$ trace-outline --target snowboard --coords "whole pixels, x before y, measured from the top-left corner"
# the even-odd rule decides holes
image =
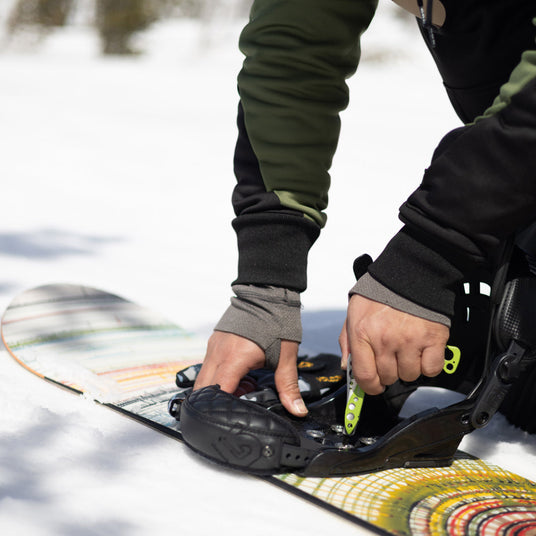
[[[24,292],[13,299],[2,318],[2,338],[10,354],[22,365],[45,380],[92,399],[175,439],[181,441],[180,425],[167,411],[168,400],[179,391],[175,384],[175,372],[202,360],[206,342],[147,309],[114,294],[83,286],[60,284],[38,287]],[[334,478],[307,478],[289,474],[261,478],[375,533],[394,535],[536,535],[536,485],[527,479],[475,458],[461,454],[450,467],[395,469],[357,476]]]

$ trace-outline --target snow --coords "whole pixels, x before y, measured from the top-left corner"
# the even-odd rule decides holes
[[[23,289],[51,282],[81,283],[109,290],[146,305],[190,329],[207,335],[227,304],[236,265],[235,240],[231,225],[232,154],[235,141],[236,76],[241,60],[236,43],[242,20],[204,26],[192,21],[171,21],[157,25],[140,38],[139,46],[147,53],[134,58],[102,59],[94,35],[79,25],[49,36],[35,52],[6,49],[0,56],[1,219],[0,234],[0,310]],[[262,536],[277,533],[300,536],[355,529],[351,524],[257,479],[219,469],[195,457],[182,446],[85,399],[60,390],[29,374],[1,351],[0,362],[0,529],[3,534],[61,535],[230,534],[246,530]],[[439,138],[457,124],[432,63],[413,27],[408,27],[383,7],[363,42],[364,56],[358,74],[350,81],[352,104],[343,115],[343,130],[334,165],[328,224],[310,256],[309,288],[304,297],[304,351],[336,351],[354,256],[365,251],[376,256],[398,227],[397,207],[416,186]],[[463,445],[468,451],[536,480],[536,441],[508,425],[500,415],[485,429],[468,437]]]

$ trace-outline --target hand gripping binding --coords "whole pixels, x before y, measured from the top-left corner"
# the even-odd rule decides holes
[[[476,388],[462,401],[442,409],[434,408],[417,414],[404,420],[380,437],[373,440],[370,445],[357,445],[344,449],[330,448],[322,449],[301,472],[307,476],[329,476],[351,474],[397,467],[416,467],[449,465],[456,456],[457,449],[464,435],[487,424],[497,411],[516,379],[536,365],[536,277],[526,276],[509,280],[504,287],[501,300],[490,322],[492,341],[488,348],[486,367]]]
[[[517,378],[536,364],[536,331],[533,325],[536,321],[536,278],[531,275],[512,279],[502,286],[501,298],[492,315],[487,353],[480,380],[471,393],[462,401],[442,409],[432,408],[401,421],[394,419],[380,402],[374,401],[367,405],[354,435],[350,437],[344,431],[344,412],[346,404],[346,387],[342,387],[325,398],[309,404],[309,415],[303,419],[297,419],[285,413],[280,404],[258,404],[223,392],[216,386],[207,387],[189,395],[182,404],[180,412],[181,430],[186,443],[201,454],[219,463],[248,472],[265,474],[294,471],[307,476],[339,476],[399,467],[448,466],[457,455],[457,449],[464,435],[488,423]]]

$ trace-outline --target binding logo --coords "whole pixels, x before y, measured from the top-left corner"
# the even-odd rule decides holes
[[[261,454],[262,444],[256,437],[249,434],[235,434],[231,432],[231,436],[219,436],[216,441],[212,443],[213,448],[217,451],[222,458],[229,463],[238,462],[242,465],[247,466],[260,457]]]
[[[339,382],[343,379],[343,375],[333,375],[329,376],[319,376],[315,379],[320,383],[335,383]]]

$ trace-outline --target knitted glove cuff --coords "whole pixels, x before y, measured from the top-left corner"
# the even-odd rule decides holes
[[[451,322],[449,317],[416,304],[392,291],[374,279],[369,273],[365,273],[356,283],[349,293],[350,296],[357,294],[392,307],[399,310],[427,320],[440,323],[450,328]]]

